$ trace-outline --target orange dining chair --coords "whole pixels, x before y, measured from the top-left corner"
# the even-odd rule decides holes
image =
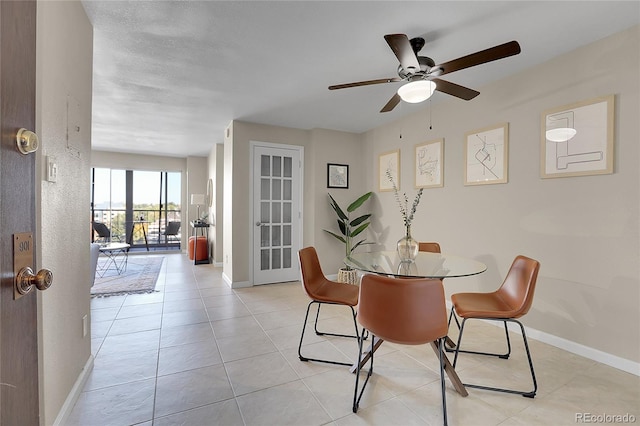
[[[400,279],[371,274],[361,277],[357,320],[363,327],[362,334],[363,338],[367,330],[371,334],[373,341],[377,338],[394,343],[408,345],[418,345],[435,342],[438,348],[444,424],[447,425],[447,417],[443,357],[444,340],[448,330],[446,306],[442,281],[438,279]],[[353,405],[353,413],[357,412],[360,400],[373,370],[373,351],[369,358],[370,363],[366,378],[358,395],[358,385],[362,360],[362,349],[363,339],[359,339],[359,347]]]
[[[441,253],[441,249],[439,243],[435,242],[419,242],[419,251],[424,252]]]
[[[451,315],[459,315],[462,319],[453,364],[455,369],[459,353],[467,353],[483,355],[496,356],[502,359],[508,359],[511,352],[511,347],[507,322],[513,322],[518,324],[521,330],[533,384],[533,391],[520,391],[464,383],[468,387],[517,394],[531,398],[535,397],[537,389],[537,383],[532,360],[524,327],[518,319],[525,315],[529,310],[532,304],[537,277],[540,265],[538,261],[519,254],[514,260],[503,283],[496,291],[489,293],[456,293],[451,296],[453,307]],[[503,321],[507,344],[507,353],[503,354],[461,350],[460,348],[465,324],[468,319]]]
[[[318,305],[314,327],[316,335],[325,336],[348,337],[358,339],[358,327],[356,321],[356,312],[354,308],[358,303],[358,286],[344,283],[335,282],[327,279],[323,273],[316,251],[314,247],[307,247],[299,250],[299,259],[300,263],[303,288],[311,300],[307,308],[298,350],[299,358],[302,361],[313,361],[341,365],[352,365],[352,363],[341,362],[307,357],[302,355],[301,350],[310,308],[314,304]],[[317,325],[321,304],[341,305],[350,308],[354,324],[355,331],[355,335],[337,334],[318,331]]]
[[[441,253],[441,248],[438,242],[419,242],[419,252]],[[451,348],[455,347],[454,343],[448,336],[445,343]],[[455,319],[458,329],[460,328],[460,324],[457,317],[454,315],[449,317],[449,321],[450,323],[452,316],[454,320]],[[445,346],[445,350],[449,352],[453,352],[453,349],[450,349]]]

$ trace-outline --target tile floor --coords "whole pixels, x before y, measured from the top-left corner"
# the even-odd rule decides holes
[[[308,300],[299,283],[286,283],[232,290],[221,280],[221,269],[208,265],[192,265],[183,254],[166,254],[156,293],[92,299],[92,349],[95,356],[94,368],[70,417],[68,425],[370,425],[442,425],[437,357],[428,346],[409,347],[384,343],[376,354],[374,372],[356,415],[351,412],[354,378],[345,367],[298,361],[297,347],[304,314]],[[571,425],[582,422],[576,415],[632,415],[640,422],[640,378],[533,340],[530,343],[539,384],[536,399],[471,389],[464,399],[446,382],[449,425]],[[463,381],[525,387],[531,386],[520,336],[513,336],[514,353],[508,361],[462,354],[457,369]],[[340,338],[322,338],[310,333],[305,339],[304,354],[352,361],[357,353],[355,340]],[[465,340],[470,346],[481,342],[498,350],[504,346],[501,329],[481,322],[468,322]],[[325,330],[343,330],[350,325],[349,310],[341,307],[322,309],[320,325]]]

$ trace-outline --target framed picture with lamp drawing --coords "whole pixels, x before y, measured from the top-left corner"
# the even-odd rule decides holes
[[[443,187],[443,163],[444,139],[439,139],[414,146],[415,148],[415,188],[428,188]]]
[[[614,95],[609,95],[548,110],[542,113],[541,120],[541,178],[549,178],[609,174],[613,173],[614,129]]]
[[[464,157],[465,162],[464,173],[464,185],[474,185],[507,183],[508,179],[508,123],[497,125],[466,133]]]

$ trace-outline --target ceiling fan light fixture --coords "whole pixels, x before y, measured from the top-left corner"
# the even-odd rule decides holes
[[[565,142],[571,139],[575,136],[577,132],[574,128],[566,127],[562,127],[558,128],[551,129],[546,131],[546,139],[553,142]]]
[[[431,97],[436,88],[436,84],[432,81],[428,80],[419,80],[410,82],[400,87],[397,92],[402,100],[409,103],[417,103],[425,101]]]

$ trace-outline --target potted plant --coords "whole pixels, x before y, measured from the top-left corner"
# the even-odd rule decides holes
[[[363,232],[369,226],[371,214],[364,214],[353,219],[349,216],[372,196],[372,192],[368,192],[351,203],[346,210],[342,209],[332,196],[328,193],[330,200],[330,204],[337,216],[337,222],[340,234],[325,229],[323,230],[343,243],[345,247],[345,257],[350,256],[353,251],[360,245],[367,244],[365,238],[354,243],[354,238]],[[357,278],[355,270],[346,265],[339,270],[338,279],[339,282],[346,282],[351,284],[355,284]]]

